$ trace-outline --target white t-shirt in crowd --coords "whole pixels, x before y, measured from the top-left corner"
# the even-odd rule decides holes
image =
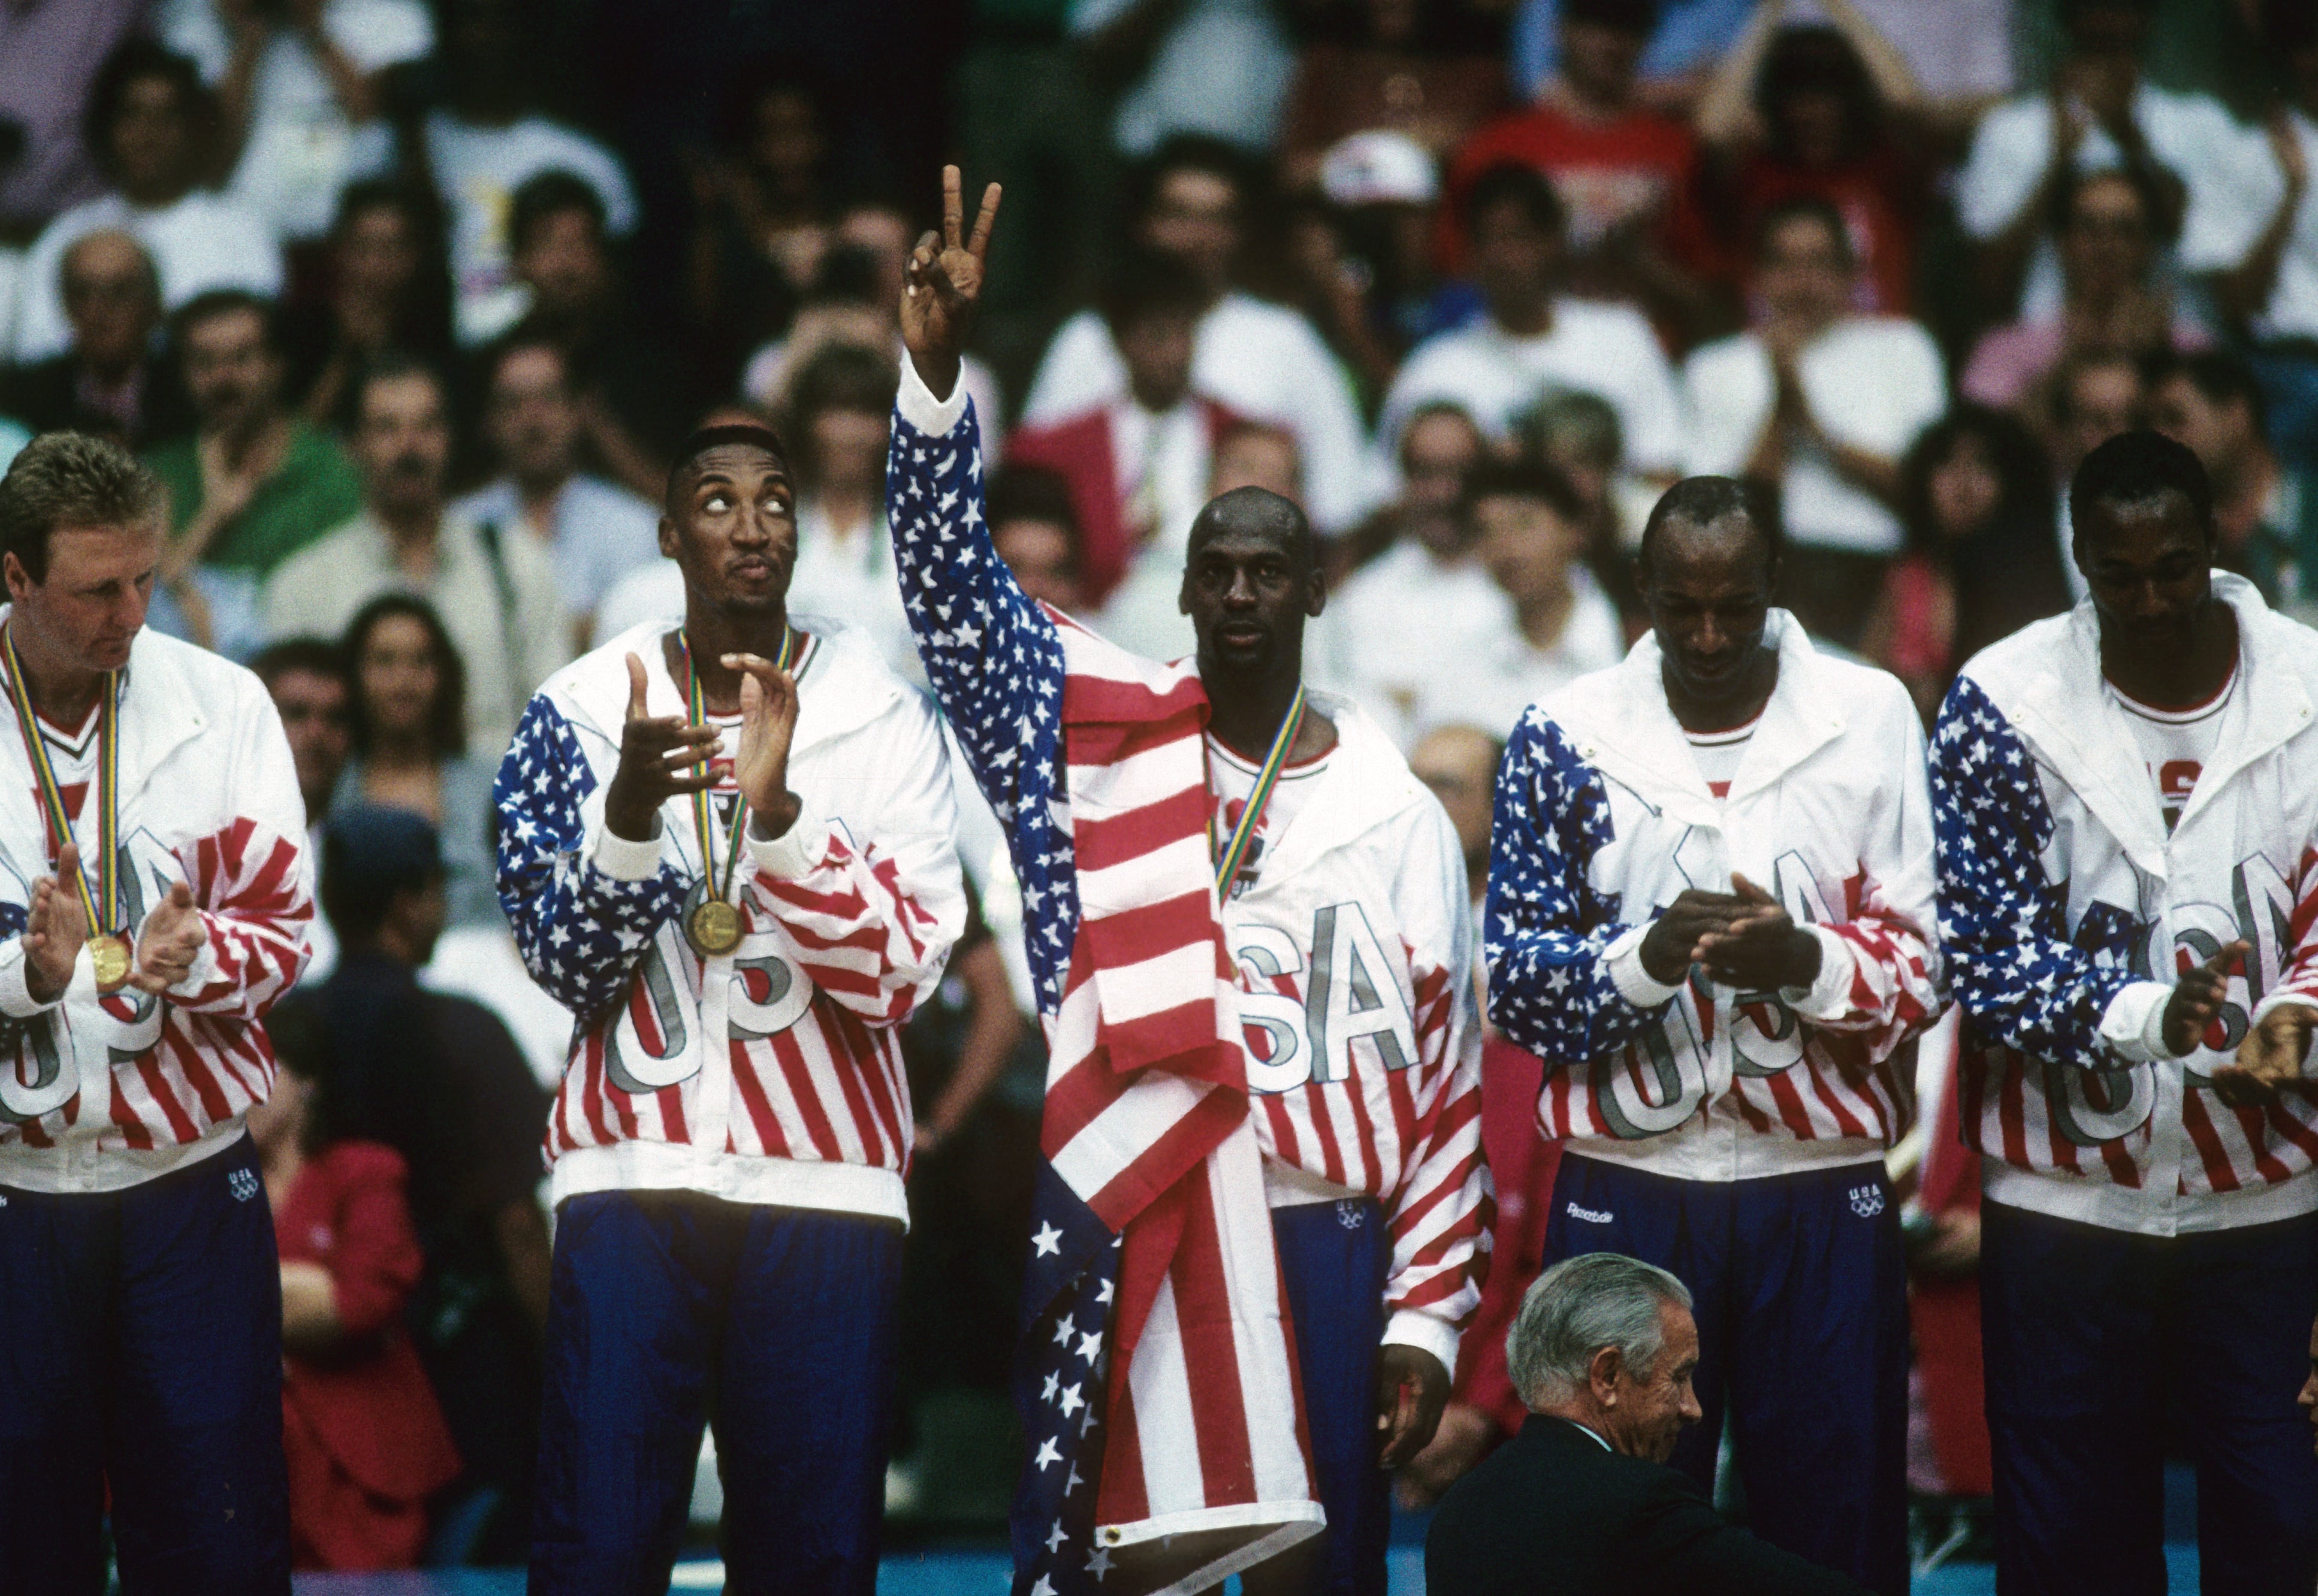
[[[113,193],[60,213],[40,235],[25,260],[15,332],[14,360],[29,364],[67,353],[73,335],[64,311],[60,273],[65,256],[74,243],[93,233],[117,229],[137,238],[152,258],[159,279],[164,309],[172,311],[202,292],[234,287],[273,298],[283,291],[283,273],[279,242],[267,220],[233,198],[197,189],[168,206],[142,210]]]
[[[2227,272],[2242,265],[2276,214],[2285,194],[2285,178],[2266,130],[2251,129],[2242,138],[2226,182],[2230,201],[2193,208],[2177,251],[2182,271],[2196,273]],[[2318,338],[2318,199],[2305,189],[2289,230],[2269,300],[2252,317],[2252,330],[2259,338]],[[2307,167],[2318,172],[2318,125],[2298,108],[2288,112],[2289,121]]]
[[[1114,119],[1114,142],[1129,156],[1146,156],[1171,133],[1195,132],[1220,138],[1256,153],[1268,153],[1273,145],[1296,62],[1294,50],[1267,0],[1194,0],[1173,9],[1174,19],[1156,42],[1144,73],[1121,95]],[[1071,0],[1066,28],[1075,38],[1095,33],[1136,8],[1134,0]]]
[[[1443,668],[1453,670],[1514,632],[1513,605],[1472,558],[1446,561],[1413,539],[1404,537],[1351,576],[1328,599],[1322,615],[1307,624],[1305,659],[1308,681],[1354,700],[1406,750],[1418,733],[1418,719]]]
[[[278,26],[264,47],[251,87],[250,127],[242,154],[227,185],[229,193],[267,220],[284,238],[307,239],[324,235],[333,220],[337,195],[352,174],[382,165],[391,137],[382,122],[355,124],[342,111],[322,64],[297,30]],[[364,74],[428,55],[435,44],[431,13],[422,0],[326,0],[320,27],[336,49]],[[166,0],[158,29],[170,47],[193,58],[205,80],[214,86],[230,64],[234,42],[212,0]]]
[[[831,615],[863,631],[894,672],[918,687],[927,681],[902,599],[887,526],[883,514],[840,537],[820,504],[809,498],[799,503],[796,512],[798,553],[788,592],[788,604],[793,614]]]
[[[2168,709],[2140,703],[2105,680],[2104,685],[2128,716],[2170,832],[2174,829],[2219,740],[2224,714],[2234,695],[2238,674],[2233,667],[2227,680],[2203,704],[2179,709]]]
[[[558,495],[553,512],[553,537],[544,543],[552,551],[566,605],[574,615],[592,614],[612,587],[629,572],[657,560],[659,510],[641,497],[602,479],[584,474],[572,476]],[[503,478],[454,504],[453,512],[477,525],[492,523],[510,535],[518,531],[536,536],[513,480]]]
[[[629,234],[637,223],[637,208],[626,175],[616,157],[591,139],[544,117],[524,117],[503,128],[481,127],[438,111],[427,117],[424,128],[436,181],[449,216],[451,261],[456,294],[457,330],[462,342],[481,344],[511,326],[527,308],[528,293],[511,277],[511,240],[508,235],[513,194],[526,181],[549,170],[564,169],[589,184],[605,203],[607,231],[615,237]]]
[[[1351,526],[1368,507],[1369,494],[1361,424],[1348,379],[1316,331],[1296,310],[1235,292],[1226,294],[1202,319],[1198,329],[1191,377],[1191,388],[1244,417],[1280,426],[1297,438],[1302,462],[1306,509],[1319,530],[1333,533]],[[1127,394],[1128,374],[1102,318],[1090,310],[1074,316],[1056,334],[1041,363],[1020,417],[1023,425],[1058,423]]]
[[[1253,888],[1260,879],[1268,840],[1281,834],[1318,785],[1316,779],[1334,757],[1333,749],[1309,760],[1286,765],[1274,784],[1271,795],[1258,820],[1253,841],[1233,883],[1232,897],[1238,898]],[[1261,768],[1260,763],[1241,757],[1211,733],[1206,736],[1210,802],[1209,828],[1213,851],[1219,857],[1244,813]]]
[[[1445,399],[1463,407],[1487,435],[1502,440],[1516,416],[1554,388],[1593,391],[1614,407],[1621,421],[1627,469],[1641,472],[1671,472],[1681,459],[1681,419],[1672,369],[1647,318],[1631,305],[1561,297],[1554,300],[1551,328],[1538,337],[1515,337],[1486,317],[1465,327],[1437,335],[1415,349],[1390,386],[1376,435],[1379,453],[1392,458],[1410,415],[1424,404]]]
[[[1895,461],[1946,407],[1945,372],[1937,346],[1919,325],[1902,318],[1857,317],[1842,318],[1802,350],[1796,370],[1813,418],[1832,441]],[[1757,447],[1775,406],[1775,376],[1768,347],[1751,331],[1703,347],[1692,354],[1684,370],[1689,427],[1684,470],[1690,474],[1738,475]],[[1882,555],[1897,551],[1905,538],[1899,518],[1885,504],[1844,477],[1815,445],[1792,448],[1782,484],[1785,528],[1792,542]]]
[[[1702,731],[1685,730],[1685,735],[1703,779],[1714,798],[1725,799],[1744,759],[1746,750],[1760,722],[1760,713],[1754,719],[1734,728]]]
[[[1990,111],[1980,124],[1956,191],[1959,220],[1967,235],[1978,240],[2003,233],[2034,196],[2053,158],[2050,99],[2041,94],[2019,97]],[[2184,236],[2194,235],[2208,225],[2201,217],[2206,207],[2236,203],[2231,181],[2244,132],[2218,102],[2206,95],[2163,91],[2143,82],[2135,94],[2133,119],[2156,157],[2184,183],[2188,196]],[[2017,310],[2023,320],[2052,319],[2062,304],[2058,260],[2049,235],[2039,241]],[[2123,165],[2122,151],[2096,122],[2078,142],[2074,163],[2080,171],[2107,170]]]
[[[1410,744],[1435,728],[1452,724],[1477,727],[1505,741],[1527,709],[1576,677],[1615,666],[1625,656],[1624,631],[1616,609],[1586,567],[1577,566],[1568,575],[1574,600],[1560,632],[1550,647],[1540,649],[1517,629],[1508,606],[1505,623],[1486,631],[1472,650],[1435,655],[1421,685],[1411,722]]]

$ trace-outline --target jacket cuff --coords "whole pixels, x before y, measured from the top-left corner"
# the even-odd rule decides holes
[[[936,399],[917,371],[913,358],[905,353],[901,363],[901,380],[895,404],[902,419],[920,433],[934,438],[948,435],[966,411],[967,397],[962,369],[959,381],[948,399]]]
[[[218,955],[219,936],[216,918],[202,910],[203,942],[192,962],[184,977],[166,989],[167,992],[184,1001],[192,1001],[226,983],[224,968]],[[142,938],[142,927],[132,941],[132,961],[136,946]]]
[[[1437,1358],[1454,1382],[1461,1332],[1435,1315],[1419,1310],[1405,1309],[1392,1313],[1381,1341],[1385,1345],[1404,1345],[1422,1349]]]
[[[1803,1018],[1825,1022],[1838,1020],[1850,1010],[1850,992],[1857,968],[1850,943],[1825,926],[1814,925],[1806,928],[1819,943],[1821,950],[1819,973],[1810,986],[1782,988],[1781,996],[1788,1007]]]
[[[66,988],[50,1002],[43,1003],[31,996],[26,977],[28,964],[21,935],[10,942],[5,955],[0,955],[0,1014],[22,1020],[60,1007],[84,985],[89,993],[94,994],[93,962],[85,946],[77,952],[74,970]]]
[[[745,840],[754,865],[761,873],[781,880],[799,879],[821,866],[828,852],[829,829],[826,822],[808,806],[801,804],[796,818],[786,833],[772,839],[759,838],[751,826]]]
[[[2098,1032],[2100,1041],[2121,1060],[2134,1064],[2153,1063],[2176,1057],[2166,1045],[2163,1035],[2163,1014],[2173,987],[2162,982],[2136,981],[2121,989],[2104,1011]]]
[[[649,839],[638,841],[622,838],[603,828],[598,832],[591,861],[597,870],[614,880],[633,883],[652,880],[658,874],[661,865],[660,820],[654,816],[654,835]]]
[[[2318,996],[2299,991],[2289,991],[2272,993],[2257,1005],[2250,1017],[2249,1027],[2258,1026],[2271,1013],[2281,1007],[2296,1004],[2318,1010]]]
[[[1658,982],[1643,965],[1640,949],[1652,921],[1628,928],[1606,946],[1604,956],[1611,980],[1622,998],[1638,1009],[1648,1010],[1661,1007],[1684,990],[1685,982],[1670,985]]]

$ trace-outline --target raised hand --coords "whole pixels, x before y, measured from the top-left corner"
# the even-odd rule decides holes
[[[1001,185],[993,182],[985,188],[970,238],[965,235],[961,174],[956,166],[943,168],[943,227],[939,235],[930,230],[921,238],[907,263],[900,319],[905,344],[921,378],[936,396],[946,397],[955,390],[966,332],[983,286],[986,254],[1002,193]]]
[[[184,881],[173,883],[167,897],[148,915],[139,932],[136,962],[130,977],[130,984],[148,994],[159,994],[184,979],[207,940],[207,926]]]
[[[55,1001],[69,984],[79,955],[89,936],[85,912],[74,883],[80,867],[76,846],[67,840],[60,853],[56,874],[38,878],[34,883],[23,938],[26,961],[26,985],[31,996],[41,1003]]]
[[[677,716],[651,717],[647,709],[647,671],[642,658],[632,652],[625,657],[632,692],[623,731],[620,760],[606,794],[606,825],[614,835],[633,842],[652,838],[660,809],[669,797],[706,789],[714,780],[710,767],[722,736],[716,729]]]
[[[2202,964],[2185,972],[2179,978],[2163,1009],[2162,1032],[2166,1048],[2175,1057],[2185,1056],[2197,1048],[2207,1027],[2219,1014],[2226,997],[2231,972],[2250,951],[2249,944],[2235,940],[2221,948]]]
[[[2261,1107],[2277,1100],[2279,1087],[2301,1080],[2314,1028],[2318,1028],[2318,1009],[2301,1003],[2286,1003],[2273,1009],[2248,1032],[2236,1051],[2234,1063],[2213,1070],[2208,1082],[2224,1102],[2233,1107]]]
[[[793,674],[754,654],[732,654],[723,657],[726,667],[741,672],[742,725],[735,764],[736,782],[751,811],[751,834],[766,840],[786,834],[801,809],[801,800],[787,788],[786,771],[800,704]]]

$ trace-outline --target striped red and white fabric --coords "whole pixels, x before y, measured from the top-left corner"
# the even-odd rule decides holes
[[[1315,1497],[1293,1353],[1249,1100],[1232,973],[1217,916],[1205,820],[1208,793],[1201,740],[1208,704],[1190,666],[1155,667],[1067,624],[1061,632],[1069,668],[1062,711],[1081,920],[1063,1001],[1052,1023],[1043,1151],[1063,1181],[1122,1238],[1097,1517],[1104,1544],[1116,1547],[1190,1531],[1247,1529],[1227,1567],[1203,1571],[1211,1581],[1318,1531],[1323,1515]]]

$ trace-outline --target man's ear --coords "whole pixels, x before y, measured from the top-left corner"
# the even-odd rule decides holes
[[[675,559],[678,550],[678,534],[673,518],[664,512],[658,521],[658,549],[663,557]]]
[[[1596,1401],[1604,1407],[1614,1406],[1619,1378],[1622,1369],[1622,1353],[1616,1346],[1604,1346],[1595,1352],[1588,1364],[1588,1384]]]
[[[1325,574],[1316,561],[1307,578],[1307,591],[1305,610],[1307,616],[1316,618],[1324,613],[1327,597]]]

